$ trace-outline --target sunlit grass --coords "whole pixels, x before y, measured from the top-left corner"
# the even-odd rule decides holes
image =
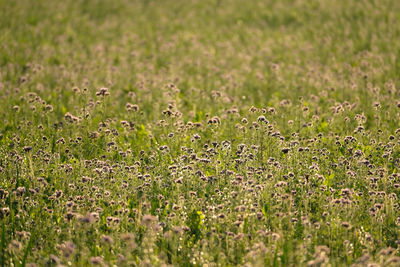
[[[398,266],[400,235],[399,114],[400,32],[400,2],[387,0],[373,1],[288,1],[184,0],[142,1],[10,1],[0,0],[0,266],[166,266],[369,266]]]

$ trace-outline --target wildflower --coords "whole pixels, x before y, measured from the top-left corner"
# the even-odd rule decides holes
[[[91,257],[89,260],[91,264],[96,265],[103,265],[103,259],[101,257],[97,256],[98,257]]]
[[[110,91],[109,93],[108,88],[100,88],[98,92],[96,92],[96,96],[108,96],[110,95]]]
[[[78,220],[83,223],[88,224],[90,224],[94,222],[95,220],[94,216],[90,213],[87,213],[87,214],[83,216],[84,215],[78,215]]]
[[[139,110],[139,106],[135,104],[127,103],[126,105],[126,109],[127,111],[131,111],[138,112]]]
[[[53,110],[53,106],[48,104],[45,106],[45,111],[52,112]]]
[[[16,240],[12,240],[9,246],[10,249],[15,251],[16,250],[20,250],[22,248],[22,244],[18,241]]]
[[[181,177],[177,179],[176,178],[175,183],[180,184],[184,183],[183,182],[183,177]]]
[[[239,233],[233,237],[237,240],[238,240],[242,239],[244,236],[244,234],[243,233]]]
[[[17,195],[22,196],[24,193],[25,195],[26,190],[25,187],[18,187],[16,191]]]
[[[221,124],[221,120],[220,119],[218,116],[216,116],[212,117],[212,118],[208,120],[208,124]]]
[[[196,134],[193,135],[193,138],[196,140],[200,140],[201,138],[201,136],[200,135],[196,133]]]
[[[28,152],[32,150],[32,146],[27,146],[23,147],[24,152]]]
[[[50,264],[59,264],[60,262],[59,256],[58,258],[56,255],[52,254],[50,254],[49,258],[50,258],[48,262]]]
[[[352,228],[351,227],[350,223],[346,222],[342,222],[341,225],[343,227],[346,229]]]
[[[246,210],[246,206],[242,205],[235,207],[235,211],[238,212],[244,212]]]
[[[153,224],[153,223],[157,221],[157,217],[156,216],[148,215],[144,215],[142,219],[142,224],[143,224],[148,227]]]
[[[273,186],[277,188],[278,188],[287,186],[287,182],[283,181],[280,181]]]
[[[370,255],[366,254],[363,255],[356,260],[357,263],[360,264],[366,264],[370,258]]]
[[[29,239],[29,238],[31,235],[31,233],[30,232],[22,231],[16,231],[16,235],[22,239],[24,240]]]
[[[236,221],[232,224],[238,227],[242,224],[242,221]]]
[[[259,110],[255,107],[253,106],[248,110],[252,113],[254,113],[258,111]]]
[[[281,236],[277,233],[273,233],[272,232],[271,237],[273,241],[277,241],[280,237]]]
[[[69,241],[67,241],[58,246],[58,249],[60,249],[64,257],[68,258],[75,252],[75,248],[76,248],[75,244]]]
[[[103,244],[107,244],[112,245],[114,242],[112,238],[113,237],[111,237],[107,235],[102,235],[101,237],[101,241]]]
[[[69,112],[68,112],[64,115],[64,119],[68,122],[71,123],[75,123],[79,121],[80,119],[80,118],[73,115]]]
[[[263,123],[267,124],[270,122],[264,117],[266,116],[261,115],[263,116],[259,116],[257,120],[259,121],[257,122],[265,122]]]
[[[290,150],[290,148],[282,148],[281,151],[285,154],[287,154]]]
[[[125,233],[121,235],[121,239],[125,242],[129,242],[134,241],[134,234],[130,233]]]
[[[173,226],[175,227],[172,227],[172,232],[176,234],[176,235],[180,235],[181,234],[183,230],[182,227],[177,226]]]

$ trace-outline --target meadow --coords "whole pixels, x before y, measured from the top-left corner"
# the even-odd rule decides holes
[[[0,0],[0,266],[332,266],[400,266],[400,0],[254,0],[250,1],[228,0]]]

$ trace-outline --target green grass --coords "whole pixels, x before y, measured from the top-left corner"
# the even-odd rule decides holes
[[[0,254],[2,266],[95,266],[238,266],[365,266],[371,263],[387,266],[399,264],[400,224],[400,127],[400,58],[400,27],[400,2],[387,0],[332,1],[318,0],[249,1],[227,0],[140,0],[10,1],[0,0],[0,217],[1,224]]]

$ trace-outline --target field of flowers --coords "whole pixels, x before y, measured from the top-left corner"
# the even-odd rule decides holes
[[[254,0],[250,1],[230,0],[0,0],[0,266],[358,266],[400,266],[400,0]]]

